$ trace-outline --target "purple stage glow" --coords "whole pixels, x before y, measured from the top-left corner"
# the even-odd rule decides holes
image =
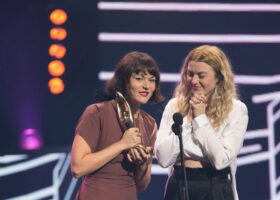
[[[28,150],[33,150],[38,149],[42,147],[42,140],[41,135],[39,131],[35,129],[25,129],[21,134],[20,143],[21,149]]]

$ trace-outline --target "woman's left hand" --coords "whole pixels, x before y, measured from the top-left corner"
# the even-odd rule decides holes
[[[206,109],[207,105],[207,101],[205,96],[200,94],[194,94],[194,96],[192,96],[189,102],[190,105],[192,109],[193,117],[196,117],[202,114],[205,114]]]
[[[145,163],[152,155],[152,148],[150,147],[145,147],[145,149],[147,153],[145,153],[145,151],[141,148],[135,149],[137,148],[132,148],[128,151],[127,156],[127,157],[129,161],[129,162],[133,163],[137,165],[141,165]]]

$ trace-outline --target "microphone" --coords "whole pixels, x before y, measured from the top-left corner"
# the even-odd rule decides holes
[[[172,126],[172,130],[176,135],[180,135],[182,131],[182,127],[183,121],[182,115],[178,112],[176,114],[175,112],[173,116],[174,124]]]

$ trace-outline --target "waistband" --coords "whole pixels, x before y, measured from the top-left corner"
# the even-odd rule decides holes
[[[221,170],[216,170],[216,169],[212,167],[198,168],[193,168],[185,167],[187,178],[189,180],[201,181],[206,180],[217,180],[228,179],[232,180],[231,174],[230,171],[230,167],[227,167]],[[181,166],[174,166],[174,170],[173,175],[177,179],[182,179],[184,178],[182,168]]]

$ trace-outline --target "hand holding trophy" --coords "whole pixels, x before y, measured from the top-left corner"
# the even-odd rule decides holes
[[[124,97],[119,91],[116,91],[116,102],[117,114],[119,122],[121,126],[124,131],[130,128],[135,127],[134,118],[129,104]],[[144,146],[140,144],[139,144],[131,148],[136,149],[137,149],[139,152],[141,148],[147,155],[150,152],[147,152]],[[139,137],[140,136],[141,136],[139,132],[138,130]]]

